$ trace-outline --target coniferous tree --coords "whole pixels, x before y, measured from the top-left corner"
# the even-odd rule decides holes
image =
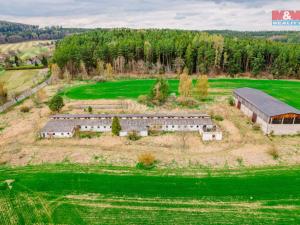
[[[149,99],[155,104],[160,105],[164,103],[167,99],[169,94],[169,86],[168,81],[162,78],[158,78],[151,89],[149,96]]]
[[[118,117],[114,117],[112,123],[112,133],[117,136],[119,136],[119,134],[122,128],[121,127],[120,122]]]

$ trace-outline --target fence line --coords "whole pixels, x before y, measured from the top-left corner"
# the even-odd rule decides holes
[[[38,85],[33,88],[26,90],[18,96],[11,100],[0,106],[0,113],[4,111],[21,101],[32,95],[49,84],[50,82],[50,78]]]

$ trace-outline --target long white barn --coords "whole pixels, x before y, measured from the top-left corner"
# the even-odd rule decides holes
[[[250,88],[241,88],[234,90],[233,95],[234,95],[236,107],[242,111],[247,116],[251,117],[252,122],[259,124],[262,130],[266,134],[272,133],[276,135],[289,135],[296,134],[300,133],[300,112],[299,110],[288,105],[259,90],[254,89]]]
[[[141,136],[148,136],[149,130],[153,130],[175,132],[193,131],[198,132],[202,135],[202,139],[206,141],[211,140],[222,140],[222,133],[212,121],[209,115],[201,114],[176,115],[156,114],[76,114],[74,115],[68,114],[50,116],[50,120],[40,132],[40,136],[43,138],[69,138],[74,136],[76,129],[80,131],[105,132],[110,132],[112,128],[112,121],[115,116],[119,118],[121,127],[120,136],[126,136],[131,132],[136,132]]]

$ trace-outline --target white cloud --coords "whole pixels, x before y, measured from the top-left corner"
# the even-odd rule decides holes
[[[292,27],[288,28],[280,27],[272,27],[271,22],[271,11],[275,9],[296,9],[300,10],[300,0],[288,0],[284,1],[272,0],[254,0],[250,1],[242,0],[212,0],[208,1],[200,0],[101,0],[54,0],[50,1],[42,0],[0,0],[0,19],[44,26],[55,25],[61,25],[65,27],[84,27],[88,28],[101,27],[121,27],[144,28],[173,28],[203,30],[210,29],[258,30],[296,29],[300,31],[300,27]]]

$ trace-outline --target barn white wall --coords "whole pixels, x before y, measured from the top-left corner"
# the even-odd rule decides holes
[[[80,131],[85,131],[100,132],[107,132],[111,131],[111,126],[109,125],[103,125],[99,126],[82,126],[80,127]]]
[[[270,134],[272,131],[274,135],[293,135],[300,134],[300,124],[269,124],[268,133]]]
[[[202,132],[202,140],[205,141],[211,141],[215,140],[219,141],[222,140],[222,132],[218,131],[214,131],[216,132]]]
[[[73,137],[74,133],[75,132],[41,132],[40,134],[42,138],[69,138]]]
[[[170,132],[175,131],[198,131],[204,127],[200,125],[163,125],[161,129],[163,131],[172,131]]]
[[[261,128],[264,134],[268,134],[272,133],[275,135],[294,135],[300,133],[300,124],[270,124],[268,123],[259,116],[257,116],[257,120],[256,122]],[[240,110],[246,115],[251,118],[252,118],[253,112],[248,108],[245,105],[241,104],[241,108]],[[237,105],[238,99],[237,101],[236,97],[235,99],[236,107]]]

